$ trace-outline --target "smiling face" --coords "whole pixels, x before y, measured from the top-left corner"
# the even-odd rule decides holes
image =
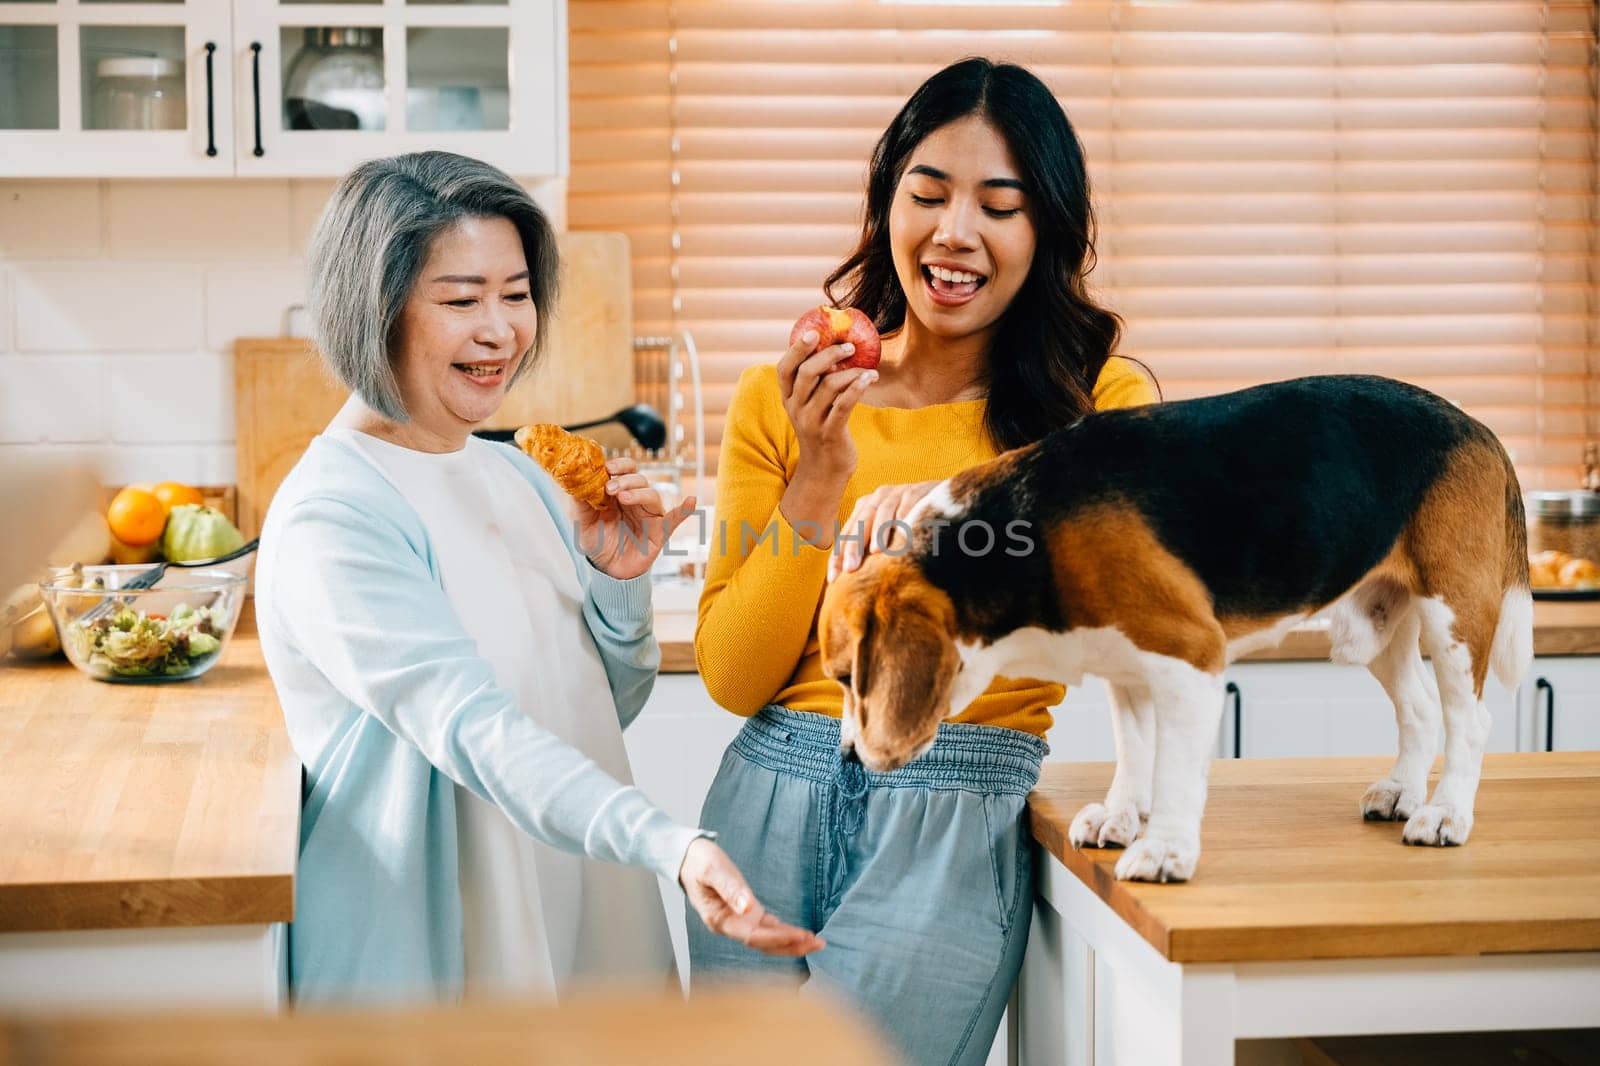
[[[536,341],[538,311],[533,304],[524,247],[515,225],[504,217],[465,219],[436,236],[396,326],[395,375],[413,429],[441,441],[465,441],[467,434],[499,409],[511,378]]]
[[[1002,135],[982,116],[970,115],[932,131],[912,152],[895,192],[889,215],[889,234],[895,270],[907,299],[908,314],[934,335],[949,339],[991,334],[1025,281],[1034,257],[1036,234],[1025,184]]]

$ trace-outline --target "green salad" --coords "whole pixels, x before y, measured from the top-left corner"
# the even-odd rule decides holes
[[[170,617],[124,608],[88,623],[74,622],[67,628],[76,658],[96,674],[125,677],[170,676],[186,674],[220,651],[222,631],[210,607],[193,608],[186,604],[177,606]]]

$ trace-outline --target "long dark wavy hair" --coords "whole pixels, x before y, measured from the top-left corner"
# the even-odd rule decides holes
[[[834,305],[856,307],[872,318],[881,333],[903,327],[907,300],[895,271],[889,237],[889,214],[895,192],[914,149],[933,131],[972,114],[983,117],[1000,132],[1020,169],[1028,193],[1037,240],[1029,275],[999,322],[989,354],[984,382],[987,391],[986,430],[997,448],[1004,450],[1032,442],[1093,410],[1092,388],[1121,334],[1120,318],[1090,300],[1084,280],[1095,263],[1093,215],[1082,147],[1069,120],[1049,89],[1026,68],[969,57],[934,74],[915,91],[876,144],[870,164],[863,230],[857,248],[825,280],[823,290]]]

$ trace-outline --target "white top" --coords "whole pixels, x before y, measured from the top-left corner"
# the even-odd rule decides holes
[[[459,452],[440,454],[415,451],[345,428],[327,432],[351,445],[374,464],[415,509],[427,529],[447,598],[500,684],[539,725],[582,752],[624,785],[633,780],[605,670],[583,615],[584,595],[554,519],[523,476],[475,437]],[[464,934],[465,995],[553,996],[573,978],[667,976],[673,970],[671,949],[656,881],[648,870],[604,864],[540,843],[517,829],[499,808],[456,785],[460,885]]]

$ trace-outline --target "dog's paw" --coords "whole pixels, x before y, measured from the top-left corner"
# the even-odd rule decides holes
[[[1425,796],[1420,793],[1406,790],[1404,786],[1390,777],[1376,782],[1367,789],[1361,800],[1360,807],[1364,820],[1376,821],[1406,820],[1423,805]]]
[[[1143,831],[1144,823],[1137,809],[1131,805],[1110,808],[1099,831],[1098,840],[1099,846],[1103,848],[1119,847],[1124,848],[1132,845]]]
[[[1110,808],[1100,803],[1091,803],[1080,810],[1069,827],[1068,838],[1074,850],[1088,845],[1104,848],[1127,847],[1137,839],[1143,827],[1143,821],[1137,809],[1131,805]]]
[[[1107,809],[1102,803],[1091,803],[1080,809],[1070,824],[1068,834],[1068,840],[1073,849],[1079,849],[1085,846],[1098,846],[1100,830],[1105,823],[1108,813]]]
[[[1424,804],[1410,817],[1403,831],[1403,841],[1408,844],[1418,845],[1451,846],[1464,844],[1468,839],[1474,820],[1472,812],[1453,805]]]
[[[1186,881],[1192,878],[1200,853],[1198,840],[1166,839],[1145,836],[1131,844],[1115,865],[1115,875],[1120,880],[1150,881],[1155,882]]]

